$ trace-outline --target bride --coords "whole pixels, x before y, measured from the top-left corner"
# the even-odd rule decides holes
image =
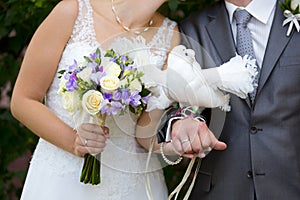
[[[59,199],[119,200],[147,199],[147,192],[145,188],[145,169],[147,157],[147,153],[134,139],[137,117],[129,114],[121,116],[107,118],[105,127],[87,123],[74,130],[75,124],[70,114],[65,111],[61,104],[61,98],[57,93],[59,85],[58,71],[87,55],[97,47],[104,49],[109,47],[110,37],[122,34],[127,34],[133,37],[135,42],[144,41],[149,48],[164,49],[154,61],[162,67],[168,49],[179,40],[172,32],[177,30],[176,23],[155,12],[165,0],[116,0],[64,0],[59,2],[49,15],[42,23],[35,33],[28,47],[14,88],[11,105],[11,110],[14,116],[40,138],[33,155],[21,197],[22,200],[32,200],[36,199],[51,200]],[[101,183],[97,185],[82,184],[79,179],[83,163],[83,156],[88,153],[95,154],[102,152]],[[167,199],[167,189],[159,160],[153,155],[149,169],[149,180],[153,193],[153,198],[157,200]]]
[[[153,110],[148,114],[144,114],[139,118],[128,113],[112,117],[108,117],[104,126],[88,123],[77,124],[76,120],[63,108],[59,93],[60,81],[58,72],[65,69],[76,61],[82,61],[83,56],[87,56],[99,47],[102,52],[112,47],[121,51],[129,51],[136,57],[138,62],[143,62],[143,53],[138,50],[151,49],[152,56],[146,58],[152,62],[148,63],[162,69],[166,60],[167,52],[179,43],[179,34],[174,34],[177,30],[176,23],[155,12],[165,0],[68,0],[62,0],[52,11],[36,31],[27,49],[14,89],[11,104],[11,110],[14,116],[40,138],[32,158],[22,193],[21,200],[28,200],[41,199],[45,200],[66,199],[78,200],[82,199],[97,200],[120,200],[149,199],[160,200],[167,199],[168,193],[165,182],[160,161],[154,153],[150,158],[146,150],[138,143],[135,137],[137,128],[137,121],[144,131],[137,136],[147,137],[154,132],[162,114],[161,110]],[[83,156],[87,154],[101,154],[101,183],[97,185],[84,184],[80,182],[80,175],[83,164]],[[172,154],[176,154],[171,143],[165,146],[164,151]],[[182,68],[181,63],[175,60],[174,67]],[[190,72],[187,76],[198,73]],[[193,59],[194,55],[186,57]],[[142,144],[146,149],[148,144]],[[187,81],[186,76],[182,78]]]

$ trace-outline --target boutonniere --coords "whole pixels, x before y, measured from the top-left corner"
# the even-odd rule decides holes
[[[296,27],[297,32],[299,32],[300,30],[300,26],[298,21],[300,21],[300,0],[286,0],[283,2],[279,2],[279,5],[284,12],[284,15],[286,18],[283,22],[282,26],[284,26],[287,24],[289,24],[288,30],[286,35],[289,36],[294,26]]]

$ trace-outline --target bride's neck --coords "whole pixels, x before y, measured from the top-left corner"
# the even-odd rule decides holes
[[[110,0],[115,8],[116,13],[124,25],[125,25],[131,29],[136,28],[147,26],[149,22],[150,21],[157,10],[166,0]]]

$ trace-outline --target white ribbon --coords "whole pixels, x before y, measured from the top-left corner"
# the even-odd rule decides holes
[[[186,182],[192,171],[194,164],[195,163],[197,158],[195,156],[190,162],[186,171],[181,181],[178,185],[171,193],[168,198],[168,200],[170,200],[173,198],[174,194],[175,196],[174,200],[177,200],[179,194],[182,188]],[[200,168],[202,159],[199,158],[198,161],[192,181],[183,199],[184,200],[188,200],[189,197],[194,186],[196,178]]]
[[[300,30],[300,26],[298,21],[300,21],[300,14],[295,14],[297,15],[292,14],[292,12],[288,10],[285,10],[284,13],[284,15],[287,19],[284,20],[282,26],[284,26],[289,23],[290,23],[289,26],[287,33],[287,36],[289,36],[291,32],[294,25],[295,25],[297,32],[299,32]]]
[[[153,194],[151,188],[150,180],[149,176],[149,172],[148,172],[151,156],[153,150],[154,142],[154,136],[151,140],[151,141],[148,153],[146,164],[146,172],[145,170],[146,181],[145,183],[146,191],[148,199],[149,200],[154,200]]]

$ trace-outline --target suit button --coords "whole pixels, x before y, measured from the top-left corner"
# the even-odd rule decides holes
[[[248,171],[247,174],[247,178],[249,178],[249,179],[253,177],[253,172],[252,171]]]
[[[251,135],[252,134],[256,134],[258,130],[256,127],[251,127],[250,130]]]

